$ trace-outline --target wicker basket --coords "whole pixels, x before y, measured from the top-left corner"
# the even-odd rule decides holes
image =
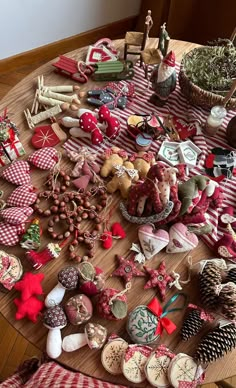
[[[183,60],[182,60],[179,73],[179,83],[181,90],[184,95],[192,104],[201,106],[206,108],[210,108],[216,105],[223,105],[224,97],[218,94],[213,93],[205,90],[196,85],[190,80],[186,74],[186,70],[184,67]],[[227,109],[236,109],[236,98],[231,98],[227,104]],[[191,51],[185,55],[191,55]],[[197,50],[198,48],[192,49]]]

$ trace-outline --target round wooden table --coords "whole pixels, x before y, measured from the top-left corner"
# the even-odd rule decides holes
[[[55,73],[51,65],[54,60],[40,67],[22,80],[4,97],[0,104],[0,113],[7,107],[10,119],[15,122],[20,131],[20,138],[28,155],[34,150],[29,143],[32,133],[28,128],[23,112],[27,108],[31,107],[36,87],[37,76],[44,75],[46,84],[50,85],[75,83]],[[111,249],[107,251],[97,245],[96,255],[92,260],[93,265],[100,267],[106,272],[106,287],[112,287],[123,290],[123,281],[119,278],[109,276],[117,266],[114,254],[120,254],[127,258],[132,242],[137,241],[137,228],[123,219],[118,209],[119,195],[114,195],[113,205],[117,210],[112,217],[112,221],[120,221],[127,234],[127,238],[119,241],[114,241]],[[123,376],[114,376],[107,373],[100,362],[101,351],[92,351],[87,346],[77,351],[70,353],[62,353],[58,360],[64,365],[93,377],[107,381],[131,386]],[[15,321],[15,307],[13,300],[18,294],[13,291],[0,294],[0,311],[14,328],[18,331],[28,340],[41,350],[45,350],[47,331],[40,320],[35,324],[25,319],[19,321]],[[182,352],[193,354],[200,337],[196,336],[186,343],[180,342],[179,333],[184,312],[170,314],[169,317],[177,324],[178,328],[175,333],[170,336],[163,334],[161,341],[172,349],[175,353]],[[235,362],[236,350],[217,362],[207,367],[206,382],[211,382],[224,379],[231,376],[235,373]],[[65,247],[59,257],[40,269],[45,275],[43,286],[46,295],[57,283],[57,273],[65,266],[70,264],[67,246]],[[183,278],[187,278],[187,257],[189,253],[171,255],[162,251],[147,265],[156,268],[163,258],[166,262],[167,271],[173,270],[181,274]],[[146,278],[133,278],[132,288],[128,295],[128,306],[129,312],[138,305],[148,303],[155,294],[155,289],[142,291]],[[92,320],[106,326],[109,334],[115,333],[126,338],[125,320],[117,321],[106,321],[95,314]],[[170,47],[176,53],[176,58],[179,62],[183,54],[198,46],[191,43],[171,40]],[[200,241],[198,247],[191,252],[193,262],[213,256],[211,251]],[[18,246],[10,248],[0,246],[0,248],[12,253],[21,258],[25,271],[32,271],[32,268],[25,258],[25,251]],[[191,303],[198,303],[197,286],[195,278],[182,290],[189,295]],[[35,169],[32,174],[32,179],[34,186],[40,189],[48,172]],[[69,57],[84,60],[87,51],[87,47],[65,54]],[[76,327],[69,325],[61,331],[63,337],[71,333],[82,332],[82,327]],[[1,188],[4,192],[4,199],[12,191],[14,187],[1,179]],[[114,45],[122,52],[123,48],[123,40],[117,40]],[[149,39],[148,47],[157,47],[157,39]],[[81,86],[81,90],[85,91],[91,88],[92,81]],[[43,235],[43,248],[49,242],[46,231]],[[67,158],[63,158],[63,165],[68,168],[72,166]],[[172,289],[167,292],[167,300],[176,292]],[[135,386],[145,387],[149,386],[146,382]],[[42,224],[45,229],[46,220],[42,218]],[[71,295],[67,293],[64,300],[68,299]],[[61,151],[62,147],[56,147]],[[96,83],[96,87],[100,84]]]

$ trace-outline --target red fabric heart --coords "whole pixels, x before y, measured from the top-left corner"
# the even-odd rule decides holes
[[[23,234],[25,231],[25,225],[23,224],[15,225],[11,225],[7,223],[3,222],[1,222],[0,225],[0,244],[7,246],[13,246],[17,244],[19,242],[21,234]]]
[[[19,207],[26,207],[31,205],[36,201],[37,197],[37,195],[33,186],[31,185],[23,185],[16,188],[7,199],[7,204],[8,206]]]
[[[126,233],[119,222],[115,222],[111,227],[112,235],[115,236],[120,237],[122,239],[126,237]]]
[[[20,186],[23,185],[29,184],[31,179],[29,174],[30,170],[30,166],[28,162],[26,161],[15,161],[8,167],[2,172],[1,177],[5,179],[9,182]]]
[[[52,169],[58,161],[58,153],[56,149],[54,148],[49,147],[45,147],[38,150],[29,156],[28,161],[35,166],[41,169],[45,170]]]
[[[27,221],[28,217],[33,213],[33,209],[30,207],[18,208],[20,207],[12,207],[10,208],[4,209],[0,211],[0,216],[3,221],[11,225],[18,225],[23,223]]]

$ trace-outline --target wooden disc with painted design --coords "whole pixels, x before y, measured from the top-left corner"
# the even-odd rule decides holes
[[[128,347],[128,343],[118,336],[117,338],[109,340],[107,344],[104,347],[101,356],[101,361],[104,368],[111,374],[115,375],[122,374],[122,368],[121,366],[124,353]]]
[[[168,377],[171,384],[174,388],[179,388],[181,385],[184,386],[184,383],[188,383],[197,380],[197,371],[199,367],[196,363],[193,358],[188,355],[183,353],[179,353],[176,357],[174,357],[170,363],[168,371]]]
[[[123,357],[122,368],[123,375],[131,382],[134,383],[138,383],[142,382],[146,379],[145,370],[145,366],[146,362],[152,351],[152,348],[148,346],[136,345],[129,345],[126,350]]]
[[[174,353],[173,353],[166,348],[164,350],[164,347],[159,347],[157,350],[153,351],[147,361],[145,368],[145,372],[147,380],[149,381],[152,386],[160,388],[166,388],[170,386],[170,383],[168,377],[168,369],[171,361],[174,356]]]
[[[4,251],[0,251],[0,282],[6,289],[11,290],[14,286],[14,285],[21,277],[23,273],[23,268],[20,259],[15,256]]]

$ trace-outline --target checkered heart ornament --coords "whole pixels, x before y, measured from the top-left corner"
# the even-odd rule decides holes
[[[6,246],[12,246],[16,245],[19,241],[21,237],[21,236],[25,231],[25,224],[11,225],[5,222],[0,222],[0,244]]]
[[[31,185],[24,185],[17,187],[11,194],[8,198],[6,203],[8,206],[24,208],[25,207],[32,206],[30,205],[34,204],[37,199],[37,195],[35,191],[35,188]]]
[[[28,162],[26,161],[19,160],[14,162],[1,173],[1,177],[9,182],[14,184],[18,186],[29,184],[30,184],[31,179],[30,174],[30,166]]]
[[[30,207],[19,208],[17,207],[12,207],[10,208],[4,209],[0,211],[0,218],[5,222],[11,225],[18,225],[26,222],[33,212],[33,209]]]
[[[58,151],[54,148],[50,147],[45,147],[34,152],[28,157],[28,161],[36,167],[45,170],[50,170],[54,168],[55,166],[59,161],[59,155]]]

